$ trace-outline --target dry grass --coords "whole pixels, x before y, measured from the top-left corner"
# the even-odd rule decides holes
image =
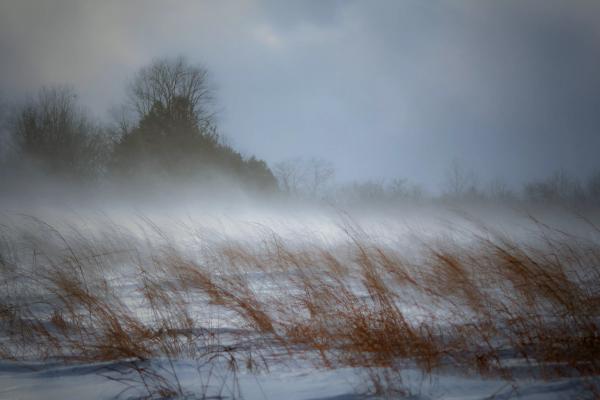
[[[168,397],[187,393],[178,380],[174,360],[191,359],[204,369],[217,361],[225,361],[232,375],[220,379],[234,379],[239,367],[267,368],[265,356],[283,349],[289,357],[317,355],[313,360],[321,367],[353,366],[394,371],[404,362],[413,363],[427,373],[452,366],[480,375],[510,378],[513,370],[508,361],[515,356],[529,363],[532,373],[549,378],[564,376],[597,376],[600,372],[600,243],[557,232],[540,224],[537,239],[522,243],[484,229],[467,241],[421,242],[417,256],[403,257],[403,249],[382,244],[352,226],[344,228],[348,240],[334,248],[317,242],[299,246],[271,233],[259,244],[229,240],[207,243],[193,257],[161,234],[162,241],[145,246],[131,238],[123,241],[129,250],[117,247],[114,242],[78,234],[74,238],[51,228],[55,247],[40,249],[44,236],[23,242],[12,233],[4,235],[0,271],[3,289],[0,301],[0,358],[8,360],[61,359],[67,362],[126,362],[137,378],[122,378],[145,387],[148,396]],[[204,316],[224,314],[239,331],[225,338]],[[149,367],[152,359],[164,360],[160,369]],[[374,375],[374,387],[381,389],[381,375]]]

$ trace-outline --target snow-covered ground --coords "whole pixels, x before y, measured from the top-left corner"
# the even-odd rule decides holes
[[[367,371],[357,368],[344,368],[328,370],[318,370],[309,365],[294,362],[294,365],[272,365],[268,372],[256,373],[240,372],[237,378],[238,388],[234,389],[232,377],[228,375],[221,391],[221,378],[214,378],[208,393],[220,393],[225,398],[311,400],[349,400],[387,398],[428,399],[495,399],[499,400],[510,399],[544,400],[563,399],[595,399],[594,394],[588,387],[595,382],[589,379],[557,379],[548,381],[532,379],[522,379],[506,380],[462,375],[459,371],[426,375],[414,368],[402,371],[402,381],[398,383],[398,390],[384,395],[375,395],[369,382]],[[28,400],[39,399],[85,399],[89,398],[108,399],[117,397],[128,398],[145,394],[137,388],[121,393],[125,386],[106,378],[107,366],[102,364],[67,366],[56,364],[18,364],[5,362],[0,365],[0,398]],[[176,367],[182,384],[190,394],[190,399],[204,390],[194,363],[179,362]]]
[[[330,399],[345,400],[369,398],[457,399],[543,399],[592,398],[600,392],[598,377],[545,378],[534,363],[519,358],[509,350],[503,363],[511,366],[512,377],[485,377],[449,364],[432,372],[424,372],[409,361],[403,361],[394,370],[342,365],[323,366],[313,361],[319,357],[311,348],[291,355],[275,344],[269,344],[268,350],[260,351],[260,340],[250,334],[236,334],[248,329],[236,313],[200,297],[186,297],[190,312],[199,327],[207,327],[218,336],[218,346],[238,345],[241,337],[250,341],[260,354],[262,367],[250,369],[227,358],[227,349],[211,360],[151,358],[131,368],[128,360],[100,362],[70,362],[52,360],[0,360],[0,399],[27,399],[138,398],[149,394],[136,368],[158,371],[168,384],[178,386],[192,398],[299,399]],[[104,247],[113,252],[100,261],[94,273],[100,274],[123,304],[144,321],[152,321],[153,311],[140,296],[140,272],[136,263],[151,260],[157,254],[175,250],[202,266],[211,262],[207,248],[233,242],[250,249],[265,246],[265,237],[275,236],[294,248],[327,248],[351,264],[353,258],[346,253],[349,230],[361,228],[359,234],[385,247],[400,248],[408,259],[419,258],[418,247],[424,243],[469,243],[475,235],[484,235],[490,227],[519,240],[528,240],[536,224],[518,217],[487,216],[485,230],[479,223],[480,217],[460,221],[445,211],[424,216],[405,212],[397,215],[347,215],[302,211],[286,215],[262,210],[259,214],[213,215],[191,215],[186,213],[126,219],[116,215],[74,216],[44,215],[50,225],[24,217],[8,217],[3,225],[3,290],[11,291],[22,283],[21,267],[34,276],[39,265],[52,264],[53,257],[67,252],[66,243],[85,254],[87,245],[93,244],[96,254]],[[252,294],[268,305],[270,300],[296,293],[297,288],[287,285],[291,280],[279,270],[271,271],[262,267],[243,271]],[[402,313],[414,322],[420,320],[428,304],[402,304]],[[585,223],[569,225],[570,233],[581,236],[597,235]],[[359,282],[350,280],[347,285],[359,298],[369,294]],[[35,301],[52,303],[51,294],[24,291]],[[437,308],[434,315],[441,320],[450,320],[454,317]],[[0,330],[1,340],[8,340],[4,332]],[[378,383],[387,390],[378,393]],[[230,272],[213,270],[216,275]]]

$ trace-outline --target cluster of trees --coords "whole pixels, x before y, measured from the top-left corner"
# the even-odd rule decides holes
[[[422,201],[425,197],[424,191],[419,185],[411,183],[405,179],[396,178],[388,182],[381,180],[369,180],[361,182],[355,182],[338,187],[332,192],[334,201],[338,203],[383,204],[391,204],[401,202],[413,202]]]
[[[106,160],[108,145],[105,129],[91,119],[83,109],[77,105],[77,97],[73,90],[67,87],[42,88],[37,96],[19,107],[8,128],[10,133],[14,152],[10,165],[14,167],[32,167],[42,170],[48,174],[68,178],[88,179],[99,174]]]
[[[520,191],[512,190],[506,183],[499,179],[493,179],[486,185],[480,185],[474,173],[463,166],[458,162],[454,160],[447,171],[444,190],[442,198],[450,200],[493,201],[513,202],[522,201],[534,203],[556,204],[560,203],[573,205],[584,204],[600,204],[600,171],[592,175],[584,182],[568,174],[563,170],[556,171],[545,178],[525,183]]]
[[[273,170],[282,191],[293,197],[305,199],[324,200],[330,203],[345,205],[357,204],[380,205],[391,205],[400,203],[429,201],[440,202],[467,202],[472,203],[483,202],[565,204],[573,205],[592,204],[600,205],[600,172],[593,175],[586,181],[582,182],[562,171],[558,171],[543,179],[526,183],[520,190],[514,190],[501,179],[494,179],[485,184],[480,184],[475,173],[456,160],[449,164],[438,194],[427,193],[422,187],[405,179],[355,181],[347,184],[336,184],[333,180],[335,172],[332,164],[326,160],[314,158],[309,159],[295,158],[275,164]]]
[[[440,196],[426,196],[421,188],[404,180],[357,182],[340,186],[334,184],[335,170],[330,162],[317,158],[306,159],[298,158],[274,164],[272,172],[265,162],[254,157],[244,157],[224,142],[217,129],[212,106],[213,97],[204,68],[190,64],[183,58],[158,60],[139,70],[127,88],[128,100],[115,124],[108,126],[95,121],[79,103],[74,89],[65,86],[40,89],[37,95],[14,109],[8,119],[5,107],[0,104],[0,132],[7,131],[9,140],[1,143],[4,176],[17,172],[41,171],[46,175],[73,182],[88,183],[103,178],[127,182],[165,181],[183,180],[187,183],[218,183],[234,181],[247,188],[270,191],[278,189],[287,196],[341,203],[392,203],[400,201],[419,201],[426,198],[449,201],[523,201],[551,203],[600,203],[600,171],[584,183],[560,171],[544,179],[526,184],[520,192],[512,190],[500,180],[494,180],[486,186],[479,185],[474,174],[455,161],[448,168]]]
[[[254,157],[246,158],[223,141],[217,131],[214,115],[211,111],[212,93],[209,87],[206,69],[190,64],[183,58],[158,60],[139,71],[128,88],[128,101],[116,126],[104,126],[94,121],[78,103],[75,91],[69,87],[43,88],[36,97],[17,108],[8,127],[11,139],[12,157],[7,163],[13,168],[35,168],[49,175],[78,182],[90,182],[102,176],[129,182],[138,181],[144,177],[156,178],[185,179],[189,182],[205,182],[231,178],[252,189],[271,190],[277,187],[276,179],[265,162]]]
[[[323,159],[314,157],[309,159],[297,158],[286,160],[275,164],[273,168],[274,175],[276,176],[281,191],[286,194],[295,197],[322,198],[328,195],[332,185],[335,171],[332,163]]]

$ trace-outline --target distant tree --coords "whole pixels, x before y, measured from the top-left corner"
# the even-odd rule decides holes
[[[364,203],[371,205],[381,203],[389,200],[387,192],[383,181],[377,181],[370,180],[362,182],[355,182],[348,186],[342,189],[344,201]]]
[[[327,187],[331,182],[335,174],[335,170],[331,162],[320,158],[313,157],[309,159],[297,158],[282,161],[274,165],[273,171],[281,190],[288,194],[295,195],[306,196],[316,198],[324,195]]]
[[[305,166],[302,159],[297,158],[295,159],[289,159],[276,163],[273,167],[273,172],[278,182],[280,189],[285,193],[292,195],[299,195],[303,189],[305,184],[307,171],[305,170]]]
[[[504,181],[499,178],[495,178],[488,182],[487,193],[490,199],[494,201],[508,201],[515,200],[516,198],[515,194]]]
[[[423,198],[423,189],[419,185],[415,184],[410,184],[406,179],[400,178],[394,178],[389,184],[386,189],[389,194],[390,199],[395,200],[418,200]]]
[[[101,173],[103,168],[108,148],[102,129],[88,117],[81,107],[77,106],[77,95],[71,88],[67,87],[42,88],[35,98],[31,99],[18,109],[11,128],[14,143],[19,154],[26,159],[36,164],[48,173],[73,178],[91,178]]]
[[[317,197],[323,195],[326,188],[333,178],[335,173],[335,170],[332,163],[324,159],[312,157],[308,162],[307,168],[308,170],[308,180],[309,192],[313,197]]]
[[[405,203],[423,200],[424,195],[422,188],[414,184],[410,184],[406,179],[396,178],[387,183],[382,180],[370,180],[350,183],[338,187],[335,194],[335,199],[337,203],[349,205],[355,204],[374,205],[386,205],[390,206]]]
[[[474,173],[468,170],[457,160],[453,160],[446,172],[444,186],[444,193],[447,197],[454,198],[463,198],[468,197],[470,198],[479,197],[479,193],[477,187],[477,180]]]

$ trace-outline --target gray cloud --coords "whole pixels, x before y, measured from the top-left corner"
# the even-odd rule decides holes
[[[71,83],[79,89],[83,101],[101,117],[111,104],[121,102],[125,83],[137,69],[156,57],[183,54],[209,68],[217,90],[222,128],[235,146],[273,162],[298,155],[321,156],[334,162],[342,179],[404,176],[433,186],[439,182],[449,161],[457,157],[484,179],[498,175],[515,182],[543,176],[559,168],[584,176],[600,166],[600,74],[600,4],[590,1],[518,1],[486,2],[358,1],[260,2],[56,1],[38,2],[17,0],[0,3],[0,94],[11,97],[34,91],[40,84]]]

